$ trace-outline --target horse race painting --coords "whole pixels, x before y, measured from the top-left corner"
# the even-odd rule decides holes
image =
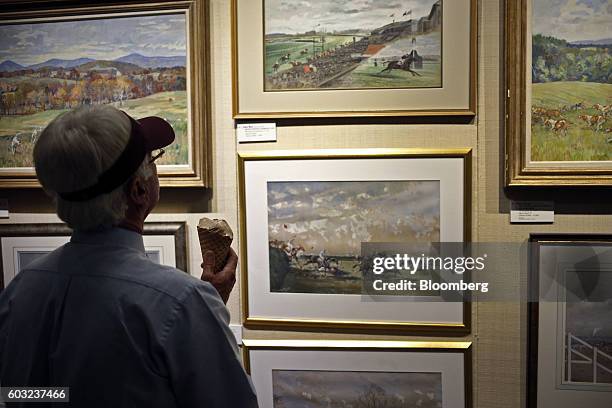
[[[362,292],[363,273],[361,251],[361,242],[421,242],[426,243],[440,241],[440,181],[291,181],[287,182],[267,182],[268,204],[268,224],[270,279],[270,291],[275,292],[331,294],[358,294]]]
[[[188,96],[187,14],[179,10],[160,13],[130,13],[80,16],[69,20],[61,19],[24,20],[0,23],[0,169],[31,168],[33,147],[43,128],[54,118],[63,112],[84,105],[111,104],[136,118],[153,115],[163,117],[173,126],[177,140],[166,149],[166,153],[160,161],[162,165],[186,166],[191,164],[190,120]]]
[[[531,118],[530,133],[530,160],[536,162],[595,162],[612,161],[612,3],[608,0],[532,0],[531,51],[531,90],[529,94]]]
[[[442,0],[412,0],[400,2],[390,2],[386,0],[373,0],[366,2],[357,2],[350,0],[315,0],[297,3],[285,0],[264,0],[264,91],[340,89],[432,88],[442,87],[442,30],[443,8]]]
[[[442,408],[443,404],[442,387],[442,372],[391,372],[357,371],[272,370],[272,381],[274,408],[282,408],[301,407],[305,408],[342,407],[365,408],[378,407],[401,408]]]

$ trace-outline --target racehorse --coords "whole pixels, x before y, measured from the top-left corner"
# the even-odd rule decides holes
[[[389,72],[394,69],[398,69],[410,72],[414,76],[423,76],[415,71],[411,69],[411,66],[416,59],[412,54],[407,54],[402,56],[400,61],[395,60],[393,61],[386,62],[387,66],[379,73]]]

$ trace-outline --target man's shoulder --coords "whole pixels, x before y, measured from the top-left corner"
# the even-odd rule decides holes
[[[158,263],[150,259],[143,253],[129,248],[115,247],[99,247],[97,251],[91,251],[83,256],[80,248],[67,244],[31,262],[19,273],[26,275],[40,275],[41,272],[56,275],[71,276],[78,279],[106,279],[124,287],[133,287],[133,290],[142,291],[151,290],[162,293],[177,299],[184,297],[186,293],[206,287],[206,283],[175,267]]]
[[[57,270],[59,264],[62,257],[63,250],[66,245],[63,245],[46,254],[42,254],[29,262],[20,270],[23,271],[30,270],[53,271]]]
[[[121,264],[114,273],[103,274],[110,279],[115,279],[123,281],[127,285],[132,285],[139,286],[138,290],[146,290],[146,288],[160,292],[179,300],[185,297],[189,293],[201,289],[206,286],[206,283],[175,267],[158,263],[148,258],[143,254],[132,254],[132,256],[126,257],[121,260]]]

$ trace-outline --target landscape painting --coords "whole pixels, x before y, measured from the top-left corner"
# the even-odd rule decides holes
[[[438,242],[440,238],[440,181],[284,181],[267,183],[270,291],[277,292],[330,294],[361,294],[363,289],[364,273],[363,265],[368,263],[361,258],[361,242],[379,242],[422,243]],[[416,277],[406,273],[406,279]]]
[[[384,0],[356,1],[350,0],[314,0],[298,3],[287,0],[264,0],[264,91],[335,89],[433,88],[442,86],[442,0],[408,0],[399,2]]]
[[[375,407],[396,408],[443,408],[442,381],[441,373],[340,371],[311,371],[289,370],[272,370],[272,376],[274,408],[371,408]]]
[[[154,115],[165,118],[175,130],[177,140],[167,148],[159,163],[163,165],[190,165],[190,151],[187,86],[187,22],[185,13],[173,12],[168,14],[133,13],[128,15],[101,17],[85,16],[69,21],[61,20],[0,24],[0,168],[32,168],[32,148],[43,128],[60,113],[84,105],[111,104],[136,118]]]
[[[532,0],[532,27],[531,96],[530,161],[599,162],[612,160],[612,123],[611,119],[612,91],[612,2],[608,0]]]
[[[564,370],[563,377],[564,383],[591,385],[596,384],[606,384],[612,386],[612,272],[602,273],[598,271],[567,272],[567,285],[577,297],[576,301],[568,300],[565,304],[565,312],[563,364]],[[566,349],[571,347],[571,353]]]

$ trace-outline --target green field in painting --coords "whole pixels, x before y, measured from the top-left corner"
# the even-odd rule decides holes
[[[271,273],[271,277],[276,274],[282,275],[282,281],[279,288],[271,288],[271,292],[330,294],[358,294],[367,293],[380,296],[384,295],[391,296],[406,295],[407,293],[399,293],[395,291],[376,291],[372,290],[373,280],[381,278],[370,273],[364,283],[364,275],[359,266],[359,261],[352,256],[333,256],[337,261],[338,269],[342,271],[342,276],[336,276],[332,273],[323,273],[314,265],[307,265],[302,262],[287,263],[281,272],[278,268]],[[406,272],[400,273],[390,271],[384,281],[388,282],[404,280],[410,280],[418,284],[419,279],[428,279],[439,283],[439,276],[419,270],[415,275]],[[417,289],[409,292],[411,296],[440,296],[439,291],[426,291]],[[279,266],[274,260],[275,255],[271,255],[270,261],[272,265]]]
[[[325,44],[320,42],[321,36],[296,36],[290,36],[276,37],[272,40],[266,40],[265,47],[265,75],[273,74],[273,65],[283,56],[289,53],[291,61],[307,62],[307,58],[312,58],[313,54],[313,38],[316,42],[315,45],[317,54],[321,52],[323,45],[323,50],[328,50],[339,45],[352,42],[352,37],[342,36],[325,36]],[[279,66],[279,72],[293,67],[289,63],[285,63]],[[306,54],[300,56],[300,51],[308,49]]]
[[[563,119],[567,120],[569,127],[566,134],[557,133],[545,127],[542,121],[532,120],[531,137],[531,161],[599,161],[612,160],[612,143],[608,142],[612,136],[612,134],[606,132],[612,125],[611,115],[609,113],[606,121],[598,132],[587,126],[585,122],[578,118],[579,115],[595,115],[599,112],[592,106],[596,104],[609,105],[612,101],[612,84],[608,84],[581,82],[550,82],[532,84],[532,107],[540,107],[561,110]],[[583,103],[586,108],[578,110],[569,109],[572,105]]]
[[[165,118],[172,126],[176,135],[176,141],[166,149],[166,154],[159,160],[158,164],[188,164],[187,105],[186,91],[176,91],[159,93],[142,98],[127,101],[120,105],[113,105],[136,118],[148,116],[159,116]],[[0,167],[4,168],[27,167],[33,167],[32,156],[33,145],[31,134],[36,129],[41,129],[58,115],[67,110],[52,110],[29,115],[5,116],[0,117]],[[13,155],[10,149],[12,138],[17,134],[20,144]]]
[[[335,81],[328,82],[324,87],[335,88],[386,88],[401,87],[412,88],[441,87],[441,64],[438,62],[427,62],[423,64],[423,69],[418,69],[414,70],[421,76],[414,76],[410,72],[399,70],[394,70],[380,73],[386,66],[382,64],[374,66],[372,58],[359,66],[353,71]]]

